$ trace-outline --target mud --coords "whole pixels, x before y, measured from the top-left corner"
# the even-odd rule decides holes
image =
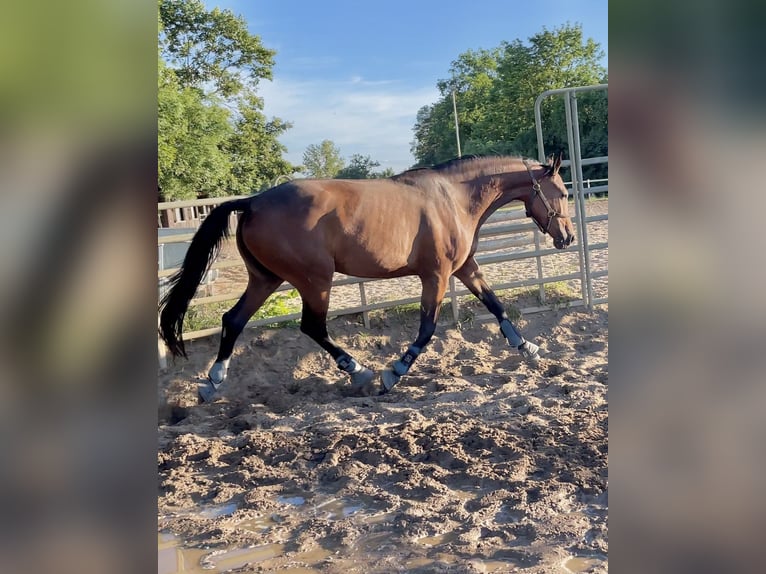
[[[200,572],[204,571],[360,573],[409,572],[605,572],[607,568],[607,436],[608,330],[607,309],[603,305],[591,312],[578,308],[525,315],[518,323],[523,333],[547,353],[538,366],[529,366],[506,344],[496,324],[464,322],[458,328],[446,318],[410,373],[387,396],[362,398],[349,396],[347,381],[329,357],[295,327],[248,330],[242,335],[218,401],[197,405],[196,378],[204,376],[215,354],[218,338],[189,342],[189,361],[179,361],[160,376],[158,433],[160,572]],[[370,330],[364,329],[359,318],[339,318],[329,323],[332,335],[368,368],[381,369],[397,358],[417,334],[416,313],[374,315]],[[532,302],[505,298],[505,305],[523,308]]]

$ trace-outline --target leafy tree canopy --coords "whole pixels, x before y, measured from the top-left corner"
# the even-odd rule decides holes
[[[243,19],[228,10],[206,9],[200,0],[159,0],[159,53],[158,128],[159,179],[161,198],[167,200],[252,193],[270,186],[277,177],[294,173],[297,169],[282,157],[286,150],[277,138],[292,125],[278,118],[267,119],[263,112],[263,101],[257,95],[258,80],[271,77],[275,53],[263,46],[259,37],[250,34]]]
[[[201,88],[212,84],[214,91],[225,97],[240,93],[246,86],[254,89],[261,78],[271,79],[271,72],[274,62],[275,51],[267,49],[262,45],[260,37],[249,34],[245,20],[229,11],[216,8],[208,11],[201,0],[159,0],[159,13],[161,26],[160,47],[162,56],[174,69],[181,85]]]
[[[594,40],[584,38],[580,25],[567,24],[553,30],[544,29],[524,42],[517,40],[506,42],[490,50],[471,50],[459,55],[450,68],[450,76],[436,83],[441,95],[438,101],[419,110],[416,119],[411,150],[419,165],[431,165],[457,156],[452,98],[454,92],[457,104],[462,153],[467,154],[517,154],[537,157],[537,142],[535,133],[534,102],[539,94],[549,89],[604,83],[607,77],[606,70],[599,64],[604,52]],[[583,156],[608,155],[607,122],[607,99],[605,91],[578,95]],[[542,112],[546,151],[567,151],[563,101],[554,98],[543,101]],[[586,176],[595,177],[594,171],[606,169],[595,165]]]
[[[335,176],[340,179],[364,179],[385,178],[394,175],[393,169],[389,168],[379,172],[374,169],[380,166],[379,162],[374,160],[369,156],[364,156],[360,154],[353,154],[349,160],[348,165],[339,171]]]
[[[340,154],[339,148],[330,140],[324,140],[319,144],[312,144],[308,146],[303,155],[303,170],[309,177],[316,178],[334,178],[344,166],[344,162]]]

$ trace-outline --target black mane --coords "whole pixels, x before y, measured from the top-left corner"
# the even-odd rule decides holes
[[[466,167],[478,160],[497,159],[511,159],[526,160],[535,164],[538,163],[537,161],[520,155],[474,154],[450,159],[432,166],[425,166],[412,168],[392,177],[395,180],[413,175],[419,175],[425,172],[440,172],[462,167]],[[551,167],[547,164],[541,164],[545,167]]]

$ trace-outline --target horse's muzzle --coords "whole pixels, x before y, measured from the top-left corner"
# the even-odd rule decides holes
[[[574,234],[567,234],[566,238],[558,238],[554,239],[554,246],[558,249],[565,249],[574,242],[575,238]]]

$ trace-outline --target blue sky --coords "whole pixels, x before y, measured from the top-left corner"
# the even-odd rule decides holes
[[[245,19],[251,33],[259,35],[266,47],[277,51],[272,81],[262,81],[259,92],[264,99],[266,114],[293,122],[293,127],[279,139],[288,147],[287,160],[300,165],[306,146],[329,139],[335,142],[345,159],[356,153],[368,156],[399,173],[415,162],[410,152],[415,117],[419,108],[438,100],[437,80],[447,77],[450,63],[466,50],[497,47],[502,41],[525,40],[545,27],[551,29],[568,22],[581,24],[585,36],[595,39],[607,52],[607,0],[540,0],[532,3],[513,0],[422,0],[371,2],[360,0],[204,0],[207,7],[228,8]]]

